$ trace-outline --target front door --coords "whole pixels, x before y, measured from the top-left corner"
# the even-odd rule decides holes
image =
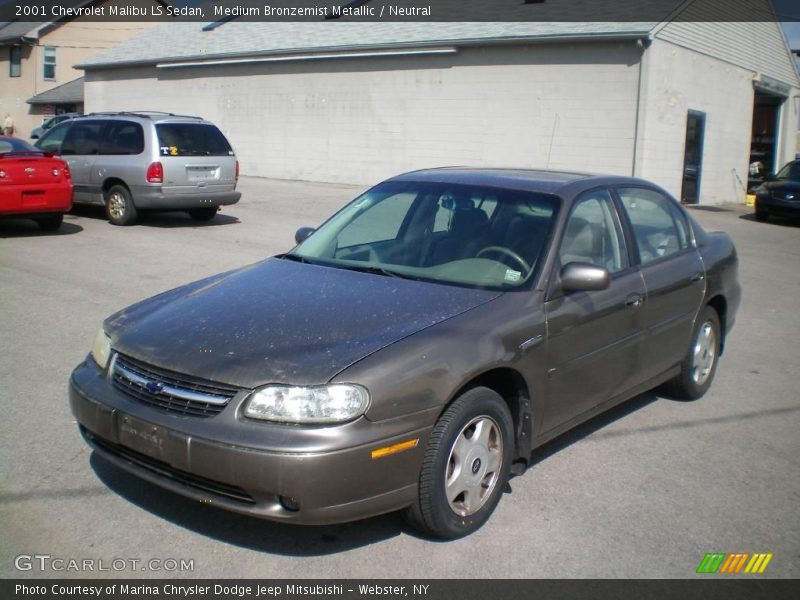
[[[572,262],[589,263],[605,268],[611,273],[611,284],[606,290],[563,294],[555,284],[545,305],[548,331],[547,348],[548,361],[547,397],[541,418],[543,431],[548,431],[570,420],[628,389],[637,372],[643,327],[641,310],[646,292],[640,271],[630,262],[615,206],[607,190],[601,189],[585,193],[577,202],[569,217],[559,249],[559,259],[562,267]]]

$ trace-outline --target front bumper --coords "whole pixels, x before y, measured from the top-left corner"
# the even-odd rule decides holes
[[[800,216],[800,200],[785,200],[774,197],[770,195],[762,195],[760,194],[756,196],[755,207],[755,211],[767,211],[771,213],[789,216]]]
[[[98,454],[114,464],[150,482],[203,503],[267,519],[307,524],[325,524],[356,520],[410,506],[417,494],[417,480],[425,448],[435,416],[424,413],[374,424],[363,417],[351,423],[330,427],[307,427],[253,422],[240,418],[240,406],[246,394],[237,395],[219,416],[204,419],[169,414],[136,402],[114,388],[106,376],[90,359],[76,368],[70,380],[70,404],[85,439]],[[371,458],[372,450],[419,438],[418,446],[407,451],[376,459]],[[261,430],[261,439],[253,439],[253,432]]]

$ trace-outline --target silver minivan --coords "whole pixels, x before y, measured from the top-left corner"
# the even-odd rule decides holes
[[[186,210],[195,221],[212,220],[220,206],[235,204],[241,195],[236,189],[238,177],[238,162],[231,145],[216,125],[201,118],[153,112],[116,112],[112,113],[94,113],[67,121],[54,127],[35,143],[38,148],[61,155],[69,164],[74,184],[74,203],[98,204],[105,205],[107,216],[114,225],[126,225],[134,222],[140,211],[161,211]]]

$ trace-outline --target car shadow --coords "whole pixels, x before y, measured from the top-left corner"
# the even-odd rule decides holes
[[[338,553],[384,541],[408,532],[409,528],[397,512],[346,524],[319,526],[309,526],[279,523],[239,514],[203,504],[166,490],[136,477],[108,462],[93,451],[89,463],[100,480],[113,492],[154,515],[186,529],[225,543],[265,553],[303,557],[320,556]]]
[[[398,512],[350,523],[322,526],[307,526],[272,522],[205,505],[147,482],[108,462],[94,451],[90,459],[90,465],[100,480],[113,492],[154,515],[181,527],[226,543],[261,552],[292,556],[321,556],[350,550],[405,535],[435,543],[444,543],[448,541],[427,536],[407,524]],[[528,465],[528,469],[614,422],[659,399],[655,393],[649,392],[636,397],[613,408],[576,427],[534,451]],[[506,493],[511,493],[512,478],[506,489]]]
[[[783,217],[770,215],[769,220],[764,222],[758,222],[761,225],[771,225],[789,227],[800,227],[800,218],[796,217]],[[755,217],[754,213],[749,213],[738,216],[740,219],[750,221],[757,222]]]
[[[666,396],[658,395],[652,391],[640,395],[600,414],[568,431],[534,450],[528,464],[528,470],[555,454],[571,445],[584,439],[620,419],[660,399],[674,400]]]
[[[134,225],[165,228],[184,228],[191,227],[200,228],[214,226],[228,225],[241,223],[237,217],[219,212],[212,220],[203,222],[195,221],[185,212],[181,211],[159,212],[146,212],[140,212],[138,219]],[[107,221],[104,206],[80,204],[82,205],[74,205],[70,213],[79,216]]]
[[[137,222],[138,225],[163,228],[182,228],[191,227],[200,228],[237,224],[241,222],[237,217],[219,212],[216,215],[211,221],[195,221],[186,212],[176,211],[174,212],[149,212],[141,213]]]
[[[56,231],[43,231],[32,219],[14,218],[4,219],[0,220],[0,238],[15,238],[32,237],[55,236],[71,235],[83,231],[83,228],[79,225],[65,221]]]

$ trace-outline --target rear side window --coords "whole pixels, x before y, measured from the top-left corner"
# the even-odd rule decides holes
[[[93,155],[98,153],[104,121],[88,121],[86,122],[77,122],[72,125],[66,135],[62,146],[61,154],[66,155]]]
[[[666,196],[653,190],[642,188],[623,188],[617,190],[634,231],[641,261],[644,264],[679,253],[690,245],[688,227],[683,216]]]
[[[100,145],[100,154],[107,155],[136,155],[142,153],[144,149],[144,136],[142,127],[138,123],[127,121],[109,121],[104,130],[103,140]]]
[[[36,147],[44,151],[48,152],[61,153],[61,146],[72,123],[67,122],[59,125],[48,130],[35,144]]]
[[[233,156],[233,151],[227,140],[217,127],[211,124],[193,123],[162,123],[156,125],[159,144],[159,152],[161,156]]]

